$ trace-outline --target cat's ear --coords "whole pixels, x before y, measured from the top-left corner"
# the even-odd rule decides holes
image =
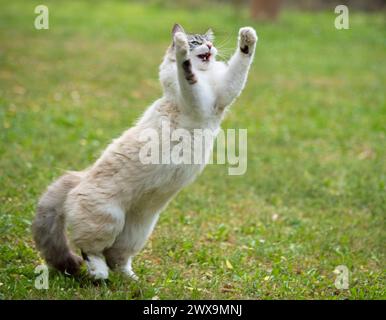
[[[175,33],[180,32],[185,33],[185,32],[182,26],[181,25],[176,23],[176,25],[175,23],[172,29],[172,35],[173,37]]]
[[[214,34],[213,30],[210,28],[206,31],[205,36],[211,41],[213,41],[215,37]]]

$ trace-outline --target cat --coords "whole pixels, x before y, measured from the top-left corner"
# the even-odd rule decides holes
[[[76,274],[84,261],[91,276],[96,279],[108,279],[109,269],[119,270],[134,279],[138,279],[132,269],[132,259],[144,246],[156,223],[160,213],[168,203],[183,187],[192,182],[203,169],[208,159],[199,164],[143,164],[139,157],[140,150],[144,143],[140,138],[141,132],[149,128],[159,131],[162,121],[167,120],[173,128],[219,130],[225,111],[240,94],[245,85],[249,69],[253,59],[257,37],[255,30],[249,26],[239,29],[238,44],[236,51],[227,63],[216,61],[217,48],[213,45],[214,35],[210,28],[205,34],[187,34],[180,24],[175,24],[172,30],[172,42],[167,51],[160,67],[159,77],[163,88],[163,97],[153,103],[134,126],[126,131],[109,145],[94,165],[81,172],[68,172],[50,185],[39,201],[35,218],[32,225],[32,230],[37,249],[40,251],[47,264],[63,272]],[[82,258],[72,252],[70,248],[70,243],[80,250]]]

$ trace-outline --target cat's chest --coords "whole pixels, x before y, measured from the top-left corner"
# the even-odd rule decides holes
[[[199,175],[211,158],[214,139],[216,133],[210,130],[195,129],[191,131],[180,128],[178,130],[180,139],[176,139],[176,135],[165,150],[162,144],[162,159],[161,164],[153,167],[152,181],[151,186],[155,186],[162,192],[177,191],[190,183]]]
[[[173,194],[179,191],[186,186],[195,180],[198,175],[203,169],[205,164],[192,164],[191,165],[177,164],[160,165],[153,173],[151,179],[149,179],[148,184],[146,189],[151,191],[155,195],[162,197],[163,194]]]
[[[213,94],[214,94],[215,88],[218,81],[218,80],[215,73],[213,72],[209,72],[197,70],[195,73],[197,77],[197,79],[200,83],[200,88],[205,88],[210,92]]]
[[[203,166],[199,165],[184,166],[180,165],[163,165],[158,167],[158,169],[154,171],[152,177],[147,182],[147,187],[140,193],[136,199],[135,204],[137,211],[151,212],[152,213],[159,210],[162,207],[177,193],[185,186],[194,180],[198,173],[202,170]]]

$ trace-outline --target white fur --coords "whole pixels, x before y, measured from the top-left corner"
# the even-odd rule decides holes
[[[107,279],[108,277],[108,268],[103,258],[101,257],[96,256],[92,255],[89,255],[87,260],[86,261],[87,268],[90,275],[94,277],[96,279]]]
[[[122,272],[134,280],[138,280],[139,279],[137,275],[133,272],[131,264],[132,262],[132,257],[129,257],[127,262],[125,266],[123,267]]]
[[[198,128],[218,130],[225,110],[241,92],[245,84],[249,68],[252,61],[257,38],[254,30],[248,27],[240,29],[238,46],[235,53],[228,64],[214,60],[216,52],[215,47],[210,48],[212,55],[209,62],[203,62],[196,56],[209,48],[201,47],[190,53],[185,33],[177,32],[174,36],[174,46],[169,49],[160,68],[160,78],[164,91],[164,96],[149,107],[136,125],[128,130],[120,137],[112,142],[93,166],[84,171],[80,183],[69,192],[65,205],[65,210],[71,241],[89,257],[87,263],[90,274],[96,278],[106,279],[108,275],[108,268],[101,256],[104,255],[109,265],[116,266],[132,278],[136,278],[131,266],[132,257],[143,248],[157,221],[159,214],[176,193],[192,181],[203,169],[206,163],[193,165],[177,164],[144,165],[140,162],[138,156],[142,143],[138,138],[142,130],[149,128],[160,130],[162,121],[166,119],[176,128],[191,130]],[[191,60],[192,70],[196,81],[193,85],[187,81],[182,64],[187,59]],[[239,47],[249,45],[249,54],[242,53]]]

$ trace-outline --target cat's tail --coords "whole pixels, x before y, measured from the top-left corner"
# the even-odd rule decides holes
[[[82,176],[77,172],[71,172],[64,175],[50,185],[39,201],[35,218],[32,227],[32,232],[37,248],[41,253],[47,264],[63,272],[74,274],[78,272],[82,263],[82,259],[78,256],[71,252],[67,238],[65,234],[65,218],[64,203],[70,190],[79,184]]]

